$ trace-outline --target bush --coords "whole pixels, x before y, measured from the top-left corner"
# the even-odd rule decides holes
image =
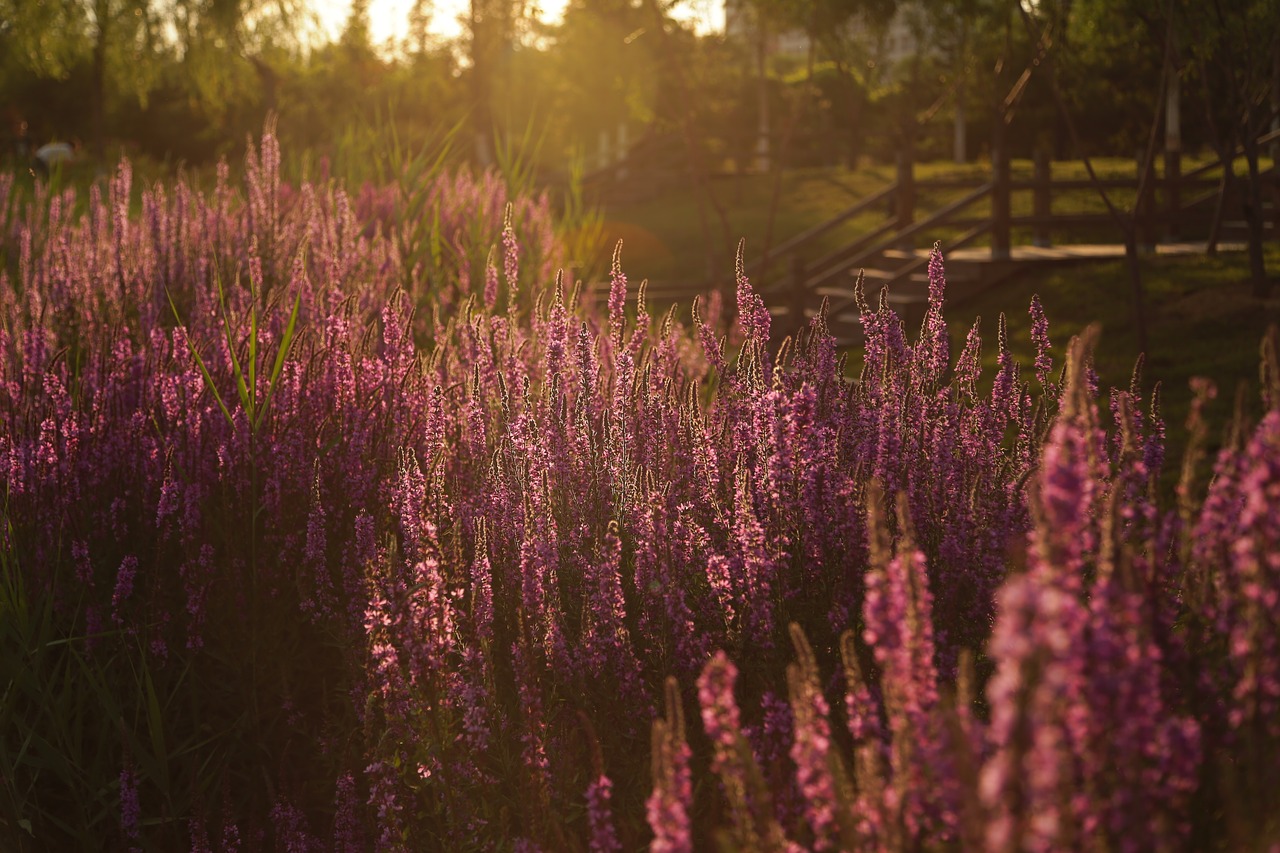
[[[0,181],[4,262],[0,278],[0,448],[4,485],[0,830],[9,848],[380,849],[725,849],[1163,848],[1264,843],[1277,835],[1280,567],[1280,399],[1272,340],[1266,416],[1255,428],[1238,422],[1204,499],[1194,441],[1175,508],[1159,500],[1164,425],[1136,382],[1099,407],[1088,336],[1072,343],[1060,373],[1036,303],[1036,378],[1023,378],[1001,331],[998,373],[982,380],[978,327],[953,363],[944,322],[942,258],[932,261],[929,311],[914,343],[887,304],[863,305],[864,369],[850,381],[820,314],[801,335],[774,348],[769,311],[740,275],[733,319],[713,294],[685,326],[671,313],[656,324],[615,261],[605,305],[551,275],[562,260],[545,201],[506,198],[497,180],[438,174],[350,195],[337,185],[282,186],[271,136],[248,160],[243,200],[223,180],[209,197],[180,185],[143,192],[140,216],[129,216],[129,167],[76,218],[70,194],[14,200],[14,185]]]

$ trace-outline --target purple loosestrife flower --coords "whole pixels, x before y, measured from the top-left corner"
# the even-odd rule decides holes
[[[788,667],[788,680],[791,706],[794,718],[794,739],[790,752],[796,768],[796,778],[804,803],[804,813],[813,834],[813,850],[837,850],[840,830],[838,819],[840,807],[836,776],[833,770],[834,757],[829,718],[829,707],[818,680],[817,666],[812,650],[798,625],[791,623],[791,634],[797,653],[798,661]]]
[[[523,724],[521,734],[523,769],[539,800],[545,799],[550,770],[546,745],[547,735],[541,687],[530,651],[525,644],[517,642],[513,648],[513,660],[519,696],[519,709]]]
[[[735,809],[745,807],[746,784],[740,714],[733,692],[738,673],[737,669],[722,651],[717,651],[706,665],[698,681],[698,694],[703,725],[714,750],[712,769],[720,778]]]
[[[1029,311],[1032,321],[1031,336],[1036,348],[1036,355],[1034,364],[1037,378],[1046,394],[1053,395],[1056,391],[1056,387],[1050,378],[1053,363],[1049,351],[1051,347],[1049,336],[1048,323],[1037,295],[1033,295],[1030,305]]]
[[[669,559],[665,561],[660,577],[666,599],[668,623],[677,632],[678,640],[677,647],[680,671],[692,677],[710,656],[713,646],[724,639],[722,634],[709,632],[701,627],[701,602],[706,600],[702,584],[693,585],[690,580],[699,572],[699,565],[706,562],[706,532],[689,519],[690,507],[686,504],[675,507],[676,520],[671,530]]]
[[[712,770],[719,778],[733,817],[735,838],[740,847],[780,850],[786,846],[782,831],[773,817],[768,792],[764,789],[759,770],[743,733],[739,710],[733,692],[739,671],[722,651],[717,651],[705,666],[698,680],[698,693],[703,725],[713,747]]]
[[[981,771],[978,794],[990,818],[986,833],[987,848],[992,851],[1021,850],[1049,851],[1061,848],[1068,838],[1067,792],[1075,785],[1070,772],[1071,746],[1066,740],[1065,721],[1071,711],[1069,703],[1080,687],[1079,659],[1072,645],[1086,616],[1072,593],[1027,574],[1011,579],[999,593],[997,621],[988,652],[997,666],[986,690],[991,713],[989,733],[991,752]]]
[[[693,320],[698,332],[698,336],[706,359],[712,369],[722,373],[726,365],[722,343],[717,339],[714,319],[704,319],[700,310],[701,297],[695,297],[692,310]],[[714,316],[715,300],[715,294],[712,295],[710,315]]]
[[[408,603],[410,632],[405,641],[412,653],[411,664],[416,678],[442,680],[450,655],[454,650],[455,621],[453,612],[452,597],[447,589],[438,559],[432,555],[413,567],[409,574],[413,584]]]
[[[407,563],[414,564],[423,558],[426,538],[434,535],[434,530],[424,515],[426,500],[426,482],[413,450],[403,449],[400,453],[397,481],[394,500],[403,552]]]
[[[1148,417],[1149,425],[1145,438],[1143,461],[1146,469],[1152,478],[1158,478],[1164,465],[1166,442],[1166,425],[1160,414],[1162,400],[1161,387],[1158,383],[1152,391]]]
[[[303,571],[311,574],[315,579],[315,600],[302,602],[303,607],[314,612],[324,612],[328,607],[326,591],[320,587],[327,577],[325,512],[320,490],[318,471],[313,481],[311,506],[308,513],[303,558],[305,565]]]
[[[582,642],[587,674],[596,679],[611,677],[617,679],[617,691],[634,707],[643,707],[645,693],[640,677],[640,666],[634,655],[625,622],[626,614],[620,575],[622,547],[616,522],[610,522],[601,553],[596,559],[589,561],[584,579],[587,595],[587,623]]]
[[[356,853],[367,848],[367,843],[363,837],[357,811],[357,798],[355,778],[348,772],[338,779],[335,789],[333,831],[333,853]]]
[[[1094,552],[1096,538],[1092,523],[1094,507],[1094,481],[1089,467],[1089,437],[1076,425],[1061,419],[1054,426],[1045,449],[1040,477],[1040,505],[1044,514],[1044,524],[1039,526],[1033,535],[1037,556],[1036,565],[1060,573],[1060,581],[1067,588],[1077,592],[1081,587],[1085,559]]]
[[[753,507],[747,479],[748,473],[744,469],[738,475],[732,537],[736,553],[732,562],[735,570],[730,580],[736,580],[737,610],[741,615],[741,635],[756,648],[769,649],[773,647],[774,616],[777,581],[777,563],[767,544],[764,528]]]
[[[689,764],[691,752],[686,741],[682,702],[677,682],[669,677],[665,683],[666,715],[654,722],[651,753],[652,757],[653,790],[646,802],[647,819],[654,836],[650,846],[650,853],[692,853],[693,847],[691,832],[692,785]]]
[[[935,243],[930,256],[928,267],[928,305],[915,351],[913,363],[922,387],[930,388],[940,381],[946,370],[949,359],[949,339],[943,313],[943,306],[945,290],[945,275],[940,244]]]
[[[593,780],[588,786],[586,794],[589,835],[589,850],[593,853],[615,853],[621,849],[614,826],[611,804],[613,786],[608,776],[602,774]]]
[[[122,769],[119,778],[120,814],[120,823],[122,834],[135,849],[140,838],[141,820],[141,809],[139,800],[138,783],[137,775],[131,764],[127,763]]]
[[[981,349],[980,318],[974,322],[967,335],[965,345],[957,361],[955,369],[955,381],[957,386],[967,397],[970,403],[975,402],[977,395],[976,386],[981,374]],[[972,435],[963,435],[962,440],[972,439]]]
[[[203,817],[197,815],[189,820],[190,853],[216,853],[210,843],[207,825]]]
[[[957,819],[947,783],[946,758],[936,710],[939,702],[933,633],[932,596],[929,590],[925,555],[916,548],[905,496],[899,496],[898,527],[902,534],[896,555],[890,556],[888,531],[879,505],[883,498],[874,486],[868,496],[873,570],[868,574],[864,611],[864,639],[883,671],[882,682],[891,740],[892,787],[886,791],[886,804],[899,811],[909,838],[950,835]]]
[[[745,241],[739,243],[735,262],[736,292],[739,321],[747,341],[763,346],[769,341],[771,316],[760,295],[754,292],[745,273],[744,255]]]
[[[407,853],[408,848],[405,842],[405,828],[403,824],[403,808],[397,799],[394,769],[379,760],[366,768],[365,774],[371,781],[370,794],[368,805],[372,806],[376,815],[376,826],[379,833],[377,849],[389,853]]]
[[[999,316],[997,340],[998,344],[998,366],[991,393],[991,408],[999,420],[999,429],[1003,430],[1004,425],[1008,419],[1015,417],[1018,409],[1020,395],[1018,377],[1018,367],[1009,346],[1007,323],[1005,316],[1002,312]]]
[[[1038,480],[1038,498],[1033,503],[1041,518],[1031,536],[1031,556],[1033,569],[1052,575],[1063,588],[1078,593],[1082,588],[1087,563],[1096,552],[1098,544],[1095,515],[1099,489],[1106,487],[1107,476],[1103,469],[1096,411],[1084,377],[1093,336],[1087,333],[1086,337],[1073,340],[1067,363],[1067,380],[1063,390],[1059,416],[1051,431],[1043,452]]]
[[[615,247],[612,260],[610,275],[610,288],[608,300],[608,316],[610,332],[610,339],[613,343],[615,351],[621,347],[625,314],[625,303],[627,291],[627,279],[621,268],[620,258],[622,243],[620,239]]]
[[[802,799],[793,768],[788,760],[788,749],[794,738],[793,709],[787,701],[772,691],[765,691],[760,698],[761,719],[759,725],[744,725],[743,732],[759,767],[773,804],[772,814],[782,826],[790,827],[798,824],[803,817]]]
[[[486,648],[493,642],[494,628],[493,576],[488,551],[489,545],[486,525],[482,517],[479,525],[471,563],[470,586],[472,596],[470,616],[477,639]]]
[[[1218,629],[1227,640],[1230,658],[1237,674],[1229,720],[1233,727],[1255,726],[1272,738],[1280,738],[1280,409],[1270,412],[1259,425],[1240,456],[1236,518],[1230,547],[1232,563],[1221,568],[1217,576]]]
[[[559,603],[558,560],[558,546],[553,519],[547,518],[540,521],[531,517],[526,523],[527,534],[520,548],[519,576],[521,585],[523,636],[533,647],[539,648],[545,658],[567,672],[573,669],[568,663],[570,659],[563,633]]]
[[[1199,785],[1200,741],[1198,724],[1169,707],[1160,651],[1149,634],[1152,612],[1159,605],[1140,592],[1124,590],[1117,574],[1101,579],[1090,594],[1087,632],[1074,643],[1083,653],[1084,691],[1067,723],[1079,759],[1080,785],[1091,793],[1073,800],[1081,835],[1093,846],[1132,850],[1145,849],[1153,840],[1160,848],[1172,848],[1188,828],[1186,819],[1192,794]]]
[[[848,808],[854,836],[865,849],[880,849],[889,846],[892,834],[885,812],[885,792],[886,784],[883,751],[884,729],[878,699],[872,695],[862,674],[854,633],[851,629],[841,636],[841,654],[846,684],[845,702],[846,722],[854,746],[853,785],[856,793]]]
[[[112,597],[112,616],[117,625],[123,625],[122,608],[133,592],[135,578],[138,566],[138,561],[135,555],[129,554],[123,559],[117,571],[116,582]]]
[[[288,853],[309,853],[317,846],[317,840],[310,834],[305,815],[295,806],[286,799],[280,798],[269,812],[274,836],[274,849]]]
[[[494,254],[491,250],[484,268],[485,272],[483,296],[486,307],[491,311],[496,304],[499,286],[499,273],[494,258]]]
[[[506,207],[502,232],[502,239],[504,251],[504,276],[508,289],[508,296],[509,312],[514,314],[518,295],[519,253],[520,249],[512,222],[513,218],[513,207],[509,202]]]

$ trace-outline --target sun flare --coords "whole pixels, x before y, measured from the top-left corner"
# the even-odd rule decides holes
[[[369,11],[371,37],[374,44],[380,46],[403,39],[406,33],[408,17],[414,0],[371,0]],[[452,39],[461,36],[464,30],[462,22],[469,9],[469,0],[437,0],[430,4],[431,12],[430,32],[441,38]],[[346,23],[351,7],[350,0],[312,0],[312,7],[319,21],[322,39],[329,40],[338,38]],[[540,0],[538,17],[545,21],[554,21],[563,14],[566,0]]]

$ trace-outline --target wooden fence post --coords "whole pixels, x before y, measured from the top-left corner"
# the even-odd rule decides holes
[[[808,301],[807,272],[805,261],[799,254],[791,256],[789,299],[789,325],[795,333],[804,327],[807,318],[805,312]]]
[[[1272,209],[1273,218],[1274,238],[1280,240],[1280,158],[1273,159],[1273,165],[1271,171]],[[1277,59],[1277,66],[1280,67],[1280,59]],[[1274,144],[1280,145],[1280,142]]]
[[[1180,236],[1180,226],[1179,219],[1181,207],[1181,158],[1179,150],[1173,149],[1165,151],[1164,161],[1165,206],[1168,218],[1165,231],[1165,239],[1171,242],[1176,242]]]
[[[1037,148],[1034,159],[1033,215],[1039,220],[1047,220],[1051,215],[1051,169],[1049,152],[1043,148]],[[1033,234],[1033,245],[1043,248],[1051,246],[1050,228],[1047,222],[1042,221],[1036,224]]]
[[[993,178],[992,183],[992,213],[993,225],[991,253],[993,259],[1006,260],[1010,257],[1011,240],[1010,235],[1010,195],[1011,187],[1010,166],[1007,149],[1001,147],[992,149]]]
[[[904,230],[913,224],[916,193],[914,177],[914,166],[911,147],[908,145],[898,152],[896,160],[896,174],[898,186],[894,209],[897,230]],[[914,247],[908,243],[899,247],[909,251]]]
[[[1135,196],[1135,240],[1139,253],[1148,254],[1155,253],[1155,240],[1150,216],[1154,198],[1153,186],[1148,182],[1141,195]],[[1139,149],[1135,157],[1136,169],[1136,187],[1142,187],[1144,174],[1147,167],[1145,156],[1146,152]]]
[[[1168,86],[1166,93],[1164,163],[1164,208],[1167,214],[1164,236],[1167,241],[1173,242],[1179,239],[1180,228],[1179,217],[1181,205],[1181,96],[1180,79],[1175,68],[1169,65]],[[1170,53],[1166,61],[1171,62],[1173,57]]]

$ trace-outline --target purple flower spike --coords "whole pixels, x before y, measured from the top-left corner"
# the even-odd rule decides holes
[[[1031,336],[1036,347],[1035,368],[1038,380],[1046,393],[1051,395],[1056,392],[1056,388],[1050,379],[1050,372],[1052,368],[1052,357],[1048,354],[1051,347],[1048,323],[1038,296],[1033,295],[1029,310],[1032,319]]]
[[[590,841],[589,846],[590,853],[615,853],[622,849],[614,827],[611,804],[612,794],[612,783],[607,775],[600,775],[589,784],[586,793],[589,834]]]
[[[692,853],[693,843],[691,832],[692,786],[689,766],[690,750],[685,739],[684,715],[678,686],[674,678],[668,678],[665,688],[667,710],[665,717],[654,722],[652,746],[652,759],[654,788],[646,802],[647,819],[654,836],[650,846],[650,853]]]

